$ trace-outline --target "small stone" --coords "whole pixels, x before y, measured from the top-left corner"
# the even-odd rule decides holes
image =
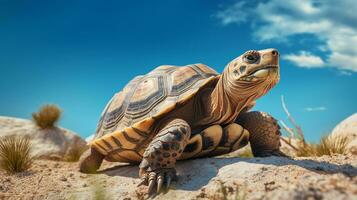
[[[262,167],[261,170],[263,171],[267,171],[269,169],[266,167]]]
[[[63,181],[67,181],[67,178],[65,177],[61,177],[60,180]]]
[[[73,177],[74,175],[75,174],[71,173],[70,172],[69,177]]]
[[[83,178],[87,178],[87,176],[88,175],[82,174],[78,177]]]
[[[81,186],[85,187],[88,187],[88,185],[86,183]]]

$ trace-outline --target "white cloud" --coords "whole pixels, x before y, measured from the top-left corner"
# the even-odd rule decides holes
[[[245,2],[237,2],[232,6],[218,13],[217,13],[216,17],[222,20],[222,23],[223,25],[227,25],[233,23],[238,23],[246,21],[246,19],[248,15],[248,13],[244,11],[239,11],[244,9],[243,8],[244,4],[245,6]]]
[[[324,62],[319,56],[313,55],[309,52],[303,51],[301,51],[297,54],[293,54],[295,53],[284,55],[283,54],[283,59],[293,62],[296,65],[300,67],[311,68],[316,68],[323,67],[325,63]]]
[[[250,23],[252,28],[254,37],[261,42],[279,41],[281,42],[288,41],[292,36],[302,34],[308,34],[317,38],[323,45],[317,45],[315,50],[324,50],[328,57],[324,61],[320,58],[324,66],[336,67],[343,70],[347,70],[357,72],[357,4],[355,0],[342,0],[338,1],[328,0],[324,1],[306,0],[287,0],[283,2],[280,0],[269,0],[259,3],[246,5],[250,2],[239,2],[217,13],[216,17],[225,25],[231,24]],[[295,53],[290,55],[299,55]]]
[[[339,74],[343,76],[350,76],[353,74],[351,72],[345,71],[340,71]]]
[[[324,111],[328,109],[327,108],[322,106],[320,107],[309,107],[305,108],[305,111],[310,112],[320,111]]]

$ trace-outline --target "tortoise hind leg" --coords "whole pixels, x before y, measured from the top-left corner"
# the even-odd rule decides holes
[[[85,173],[96,173],[97,169],[99,169],[100,166],[104,158],[104,155],[103,155],[93,148],[91,148],[87,150],[81,155],[79,162],[79,171]]]
[[[278,156],[282,156],[287,157],[284,153],[280,151],[280,127],[277,122],[273,117],[266,113],[257,111],[251,111],[253,112],[248,112],[240,114],[235,122],[241,125],[250,132],[250,137],[249,141],[252,149],[253,155],[257,157]]]
[[[146,149],[143,156],[143,159],[139,167],[140,168],[139,175],[142,180],[139,185],[149,185],[149,191],[148,189],[149,196],[154,196],[155,194],[160,192],[163,185],[167,188],[169,187],[171,180],[176,179],[176,174],[175,167],[176,161],[181,155],[190,137],[191,129],[189,125],[186,121],[179,119],[172,119],[162,125],[160,130]]]

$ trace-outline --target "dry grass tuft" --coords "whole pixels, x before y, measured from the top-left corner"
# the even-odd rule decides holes
[[[253,158],[254,156],[250,147],[250,146],[249,144],[249,148],[244,148],[241,152],[240,150],[238,154],[237,157],[246,158]]]
[[[230,186],[226,186],[221,180],[218,180],[220,186],[216,193],[212,196],[208,196],[208,199],[217,200],[231,200],[229,199],[236,200],[242,200],[246,199],[246,194],[245,192],[240,190],[240,185],[234,183],[235,187]]]
[[[88,148],[87,146],[83,147],[81,147],[75,146],[71,148],[67,153],[64,159],[64,161],[71,162],[75,162],[79,161],[80,157]]]
[[[105,200],[109,198],[105,195],[106,192],[104,188],[100,186],[95,186],[93,190],[94,196],[94,200]]]
[[[304,143],[300,141],[298,146],[297,147],[296,156],[300,157],[319,156],[327,155],[331,156],[335,154],[342,154],[346,153],[348,141],[348,137],[331,137],[325,136],[321,138],[319,143],[315,144],[308,143]]]
[[[29,138],[27,137],[10,136],[6,136],[0,139],[0,168],[10,173],[15,173],[24,171],[30,168],[33,161],[33,157],[30,155],[31,147],[31,143]]]
[[[225,154],[217,156],[219,158],[234,158],[238,157],[243,158],[253,158],[254,156],[251,149],[250,145],[248,145],[236,151],[228,153],[229,154]]]
[[[347,136],[331,137],[325,136],[323,137],[322,137],[319,144],[317,145],[316,150],[316,154],[317,156],[326,155],[341,154],[345,154],[347,150],[347,146],[349,142]]]
[[[32,114],[32,117],[37,126],[38,126],[43,129],[50,128],[54,127],[57,122],[60,118],[61,116],[61,112],[62,112],[58,106],[50,104],[48,104],[43,106],[42,106],[38,112]]]

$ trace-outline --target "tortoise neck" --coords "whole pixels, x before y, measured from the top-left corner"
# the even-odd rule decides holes
[[[202,95],[203,99],[202,100],[203,104],[205,104],[204,109],[204,118],[200,122],[201,125],[207,125],[218,124],[223,125],[233,123],[242,109],[248,104],[249,104],[250,98],[245,99],[243,98],[239,98],[239,95],[235,94],[231,94],[232,89],[226,87],[230,87],[225,80],[224,74],[222,74],[217,83],[214,89],[204,95]]]

